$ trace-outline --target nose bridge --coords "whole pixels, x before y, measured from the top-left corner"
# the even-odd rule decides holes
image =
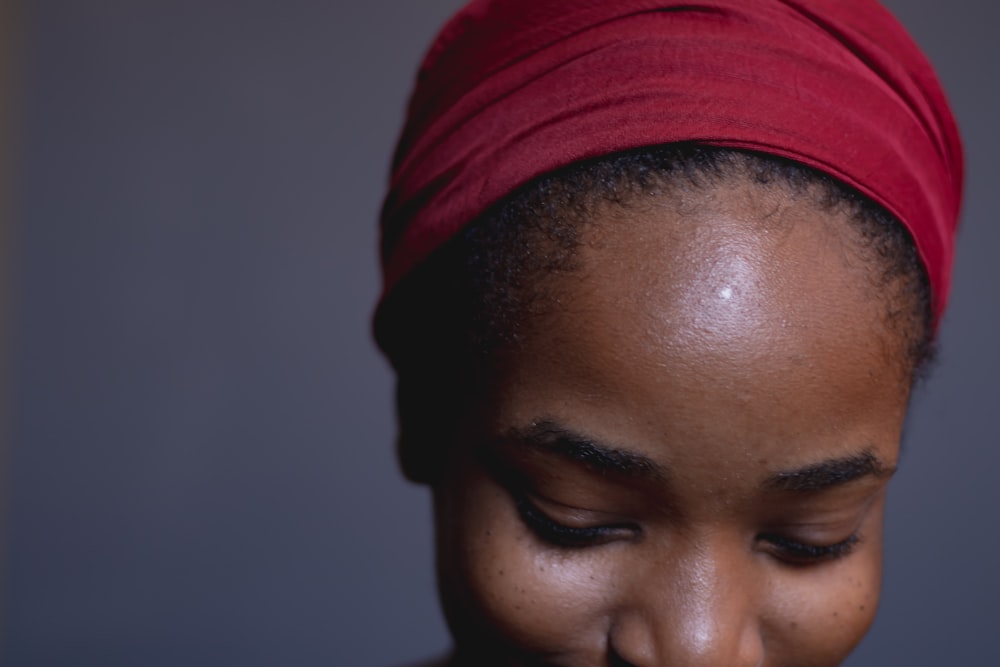
[[[633,590],[633,601],[625,605],[622,616],[615,622],[616,633],[610,640],[615,651],[629,663],[641,667],[667,666],[674,667],[755,667],[763,663],[764,649],[761,632],[757,577],[752,556],[742,546],[718,537],[672,548],[665,557],[649,559]]]

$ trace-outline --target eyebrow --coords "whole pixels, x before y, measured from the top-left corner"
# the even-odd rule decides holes
[[[550,420],[535,420],[528,428],[514,428],[508,431],[504,439],[548,452],[601,473],[658,481],[668,479],[667,469],[646,456],[614,447],[568,429]],[[882,478],[891,477],[896,467],[888,466],[869,448],[856,454],[825,460],[798,468],[776,472],[768,476],[761,486],[767,490],[806,494],[821,492],[869,477]]]
[[[778,472],[768,477],[763,486],[770,490],[798,493],[816,493],[853,482],[866,477],[885,478],[891,476],[895,471],[895,467],[885,465],[869,448],[857,454],[823,461],[797,469]]]
[[[598,472],[655,480],[663,480],[666,476],[665,470],[651,459],[643,455],[622,450],[606,444],[597,442],[590,438],[565,428],[549,420],[538,420],[526,428],[517,428],[509,430],[505,439],[514,441],[555,454],[567,460],[578,463]]]

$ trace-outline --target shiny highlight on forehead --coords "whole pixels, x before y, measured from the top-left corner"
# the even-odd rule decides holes
[[[703,322],[701,326],[727,326],[735,337],[750,324],[745,306],[764,288],[784,287],[781,280],[761,281],[760,266],[753,263],[768,243],[772,250],[806,218],[822,225],[843,262],[820,267],[833,282],[851,274],[866,297],[878,304],[879,312],[873,316],[873,326],[886,330],[884,353],[897,360],[907,383],[932,353],[928,286],[910,237],[898,222],[825,176],[796,165],[740,153],[713,151],[711,157],[677,158],[679,163],[636,169],[613,163],[605,169],[599,163],[589,172],[556,175],[517,197],[484,221],[482,230],[471,233],[474,292],[483,296],[476,320],[481,350],[515,342],[529,324],[559,300],[558,277],[579,270],[589,249],[614,245],[624,234],[635,233],[633,219],[653,217],[658,209],[678,213],[696,228],[688,243],[716,246],[712,261],[685,275],[693,283],[679,287],[702,287],[705,291],[696,295],[702,316],[714,307],[716,314],[732,316]],[[646,228],[641,231],[655,246],[655,235],[677,236],[678,230]],[[622,270],[636,266],[635,258],[622,258]],[[714,220],[705,216],[706,209],[716,211]],[[755,316],[768,316],[758,308]],[[647,273],[650,282],[659,277]]]

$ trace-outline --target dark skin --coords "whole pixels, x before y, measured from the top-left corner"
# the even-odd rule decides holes
[[[526,327],[518,345],[495,351],[482,390],[463,414],[444,474],[435,486],[440,587],[458,649],[452,665],[819,667],[838,665],[858,643],[874,619],[879,593],[885,491],[897,461],[911,378],[898,330],[885,325],[886,293],[872,288],[870,261],[841,212],[820,210],[807,196],[762,191],[747,182],[599,208],[585,231],[576,269],[544,279],[545,307]]]

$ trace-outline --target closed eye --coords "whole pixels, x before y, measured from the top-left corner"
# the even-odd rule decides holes
[[[761,534],[757,539],[765,545],[765,550],[781,561],[787,564],[804,566],[837,560],[850,555],[860,541],[859,533],[854,533],[845,539],[831,544],[816,544],[799,541],[777,534]]]
[[[637,525],[625,523],[588,525],[589,526],[571,526],[556,520],[545,513],[525,495],[513,494],[516,507],[523,522],[535,535],[545,542],[557,547],[578,549],[597,546],[621,539],[634,539],[640,529]]]

